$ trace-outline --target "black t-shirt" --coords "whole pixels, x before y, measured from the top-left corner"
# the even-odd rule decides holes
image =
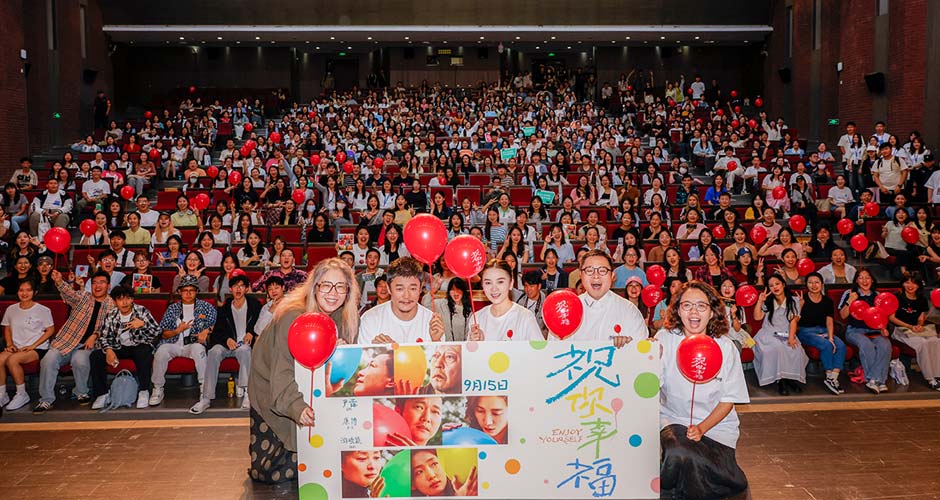
[[[802,305],[798,327],[814,327],[819,326],[826,327],[826,317],[833,317],[833,303],[831,299],[823,293],[820,302],[812,302],[807,294],[803,294],[805,299]]]
[[[929,308],[926,297],[920,293],[915,299],[908,299],[902,291],[897,296],[899,303],[899,307],[895,315],[897,319],[907,324],[916,325],[921,314],[928,312]]]
[[[86,342],[89,337],[93,334],[100,311],[102,302],[96,300],[94,303],[94,309],[92,315],[80,342],[82,343]]]

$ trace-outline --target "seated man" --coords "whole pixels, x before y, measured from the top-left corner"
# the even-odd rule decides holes
[[[95,206],[96,210],[100,210],[102,206],[111,194],[111,188],[109,183],[102,178],[102,169],[94,166],[91,170],[91,178],[82,183],[81,190],[81,195],[76,204],[75,211],[76,218],[80,217],[80,215],[87,206]]]
[[[45,218],[52,227],[67,227],[69,223],[69,215],[72,210],[72,200],[68,193],[61,191],[57,179],[48,179],[47,184],[47,189],[34,198],[30,206],[29,225],[31,235],[38,236],[38,226]]]
[[[134,303],[134,290],[128,287],[118,286],[112,290],[110,295],[115,305],[106,316],[99,331],[98,348],[91,353],[92,386],[94,401],[91,409],[101,409],[109,404],[107,377],[107,366],[117,367],[120,359],[133,359],[136,368],[135,373],[139,390],[136,405],[138,409],[147,408],[150,394],[149,390],[153,360],[153,342],[162,331],[146,307]]]
[[[394,261],[387,269],[387,277],[391,294],[391,301],[370,309],[362,315],[359,329],[358,344],[386,343],[407,343],[421,341],[440,341],[444,334],[444,325],[441,316],[419,304],[423,271],[422,264],[410,257],[403,257]]]
[[[211,399],[215,399],[220,365],[224,358],[235,357],[239,364],[239,372],[236,387],[236,395],[243,398],[241,408],[247,410],[250,404],[246,391],[250,371],[251,353],[251,345],[255,336],[255,325],[262,308],[261,304],[255,297],[245,296],[251,284],[245,275],[239,275],[232,278],[229,283],[231,296],[222,307],[218,309],[218,320],[215,324],[210,337],[206,371],[200,400],[190,409],[190,413],[200,414],[210,407]]]
[[[73,394],[82,406],[92,402],[89,394],[88,381],[91,368],[90,357],[97,340],[97,334],[105,317],[114,306],[113,300],[108,296],[109,284],[109,275],[102,271],[95,272],[89,282],[89,291],[74,290],[71,283],[65,281],[60,272],[52,270],[51,277],[61,295],[62,299],[71,309],[69,316],[50,344],[50,348],[40,362],[40,400],[33,410],[33,414],[41,414],[51,409],[56,397],[55,384],[61,367],[67,364],[71,364],[75,385]]]
[[[254,331],[257,337],[262,334],[273,318],[272,308],[284,297],[284,280],[276,275],[268,278],[265,284],[265,290],[267,299],[259,313],[255,326]]]
[[[118,259],[114,251],[108,249],[102,251],[98,256],[96,273],[102,272],[109,277],[109,286],[106,293],[108,293],[115,287],[119,285],[126,276],[123,272],[115,270]],[[79,277],[75,282],[87,292],[91,291],[92,282],[85,282]],[[89,255],[89,263],[95,265],[93,257]],[[133,259],[129,262],[133,263]],[[124,233],[117,233],[123,235]],[[125,252],[128,252],[125,248]]]
[[[216,308],[207,302],[196,298],[199,286],[198,278],[188,275],[181,278],[178,290],[181,301],[169,304],[160,324],[162,337],[155,353],[152,377],[153,389],[149,402],[150,406],[160,405],[164,398],[165,376],[169,362],[176,357],[187,357],[194,361],[200,386],[203,382],[206,365],[206,343],[217,316]]]

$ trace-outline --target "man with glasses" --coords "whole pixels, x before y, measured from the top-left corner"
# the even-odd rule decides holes
[[[165,375],[170,361],[177,356],[193,359],[200,385],[204,382],[204,376],[206,369],[206,345],[213,326],[216,322],[217,315],[216,308],[207,302],[196,298],[199,287],[199,281],[195,276],[187,275],[180,280],[178,290],[181,300],[168,306],[160,324],[162,335],[159,339],[159,344],[155,353],[152,377],[153,389],[149,402],[150,407],[160,405],[164,398]]]
[[[583,318],[579,327],[567,340],[612,340],[617,349],[622,347],[635,338],[640,339],[647,338],[649,333],[642,315],[635,305],[611,291],[613,278],[611,257],[601,250],[591,250],[585,254],[581,261],[580,274],[585,291],[580,297],[584,310]]]
[[[255,297],[245,296],[251,284],[246,276],[239,275],[231,278],[229,285],[231,296],[218,310],[216,323],[211,333],[201,398],[189,411],[194,414],[200,414],[210,407],[211,400],[215,399],[220,365],[223,359],[235,357],[240,365],[236,384],[236,397],[242,398],[241,408],[247,410],[250,404],[246,390],[250,371],[251,347],[255,337],[255,326],[263,306]]]
[[[126,276],[125,273],[115,270],[118,260],[117,254],[112,250],[108,249],[101,252],[98,256],[96,272],[104,272],[110,277],[110,281],[108,289],[106,293],[110,293],[115,287],[120,285],[122,281]],[[82,278],[76,278],[76,282],[87,292],[92,292],[92,281],[83,282]],[[122,237],[124,233],[119,233]]]
[[[444,335],[444,324],[440,315],[421,305],[420,302],[423,265],[412,257],[403,257],[393,261],[386,271],[391,297],[390,301],[374,307],[362,314],[359,330],[358,344],[383,344],[440,341]]]

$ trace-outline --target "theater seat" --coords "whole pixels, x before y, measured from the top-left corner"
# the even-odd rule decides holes
[[[227,373],[237,373],[240,367],[236,358],[226,358],[221,362],[219,371]]]
[[[752,348],[743,348],[740,354],[742,363],[748,363],[753,362],[754,358],[754,354]]]

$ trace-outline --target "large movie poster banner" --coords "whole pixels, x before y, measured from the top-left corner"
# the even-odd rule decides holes
[[[296,364],[296,381],[317,414],[315,427],[298,429],[300,496],[302,500],[383,497],[578,498],[659,498],[659,359],[656,345],[644,340],[616,349],[607,342],[479,342],[373,346],[340,346],[326,365],[313,372]]]

